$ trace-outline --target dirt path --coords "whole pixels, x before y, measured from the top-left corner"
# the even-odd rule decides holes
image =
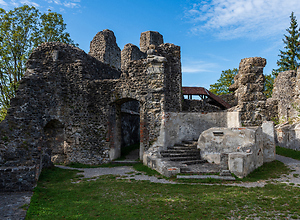
[[[0,193],[0,220],[15,220],[24,219],[26,215],[26,206],[29,205],[31,197],[33,193],[31,192],[19,192],[11,193],[5,192],[7,193]],[[92,178],[96,179],[102,175],[116,175],[123,179],[146,180],[157,183],[166,184],[179,184],[176,182],[170,181],[152,176],[149,176],[135,170],[129,166],[116,167],[108,168],[86,168],[84,169],[72,168],[64,166],[56,166],[65,169],[74,169],[84,171],[84,172],[79,173],[84,175],[84,178]],[[284,163],[288,166],[293,170],[289,175],[284,175],[278,179],[273,179],[272,182],[277,183],[285,183],[296,187],[300,187],[300,161],[285,157],[276,155],[276,159]],[[263,181],[244,183],[237,183],[225,184],[227,185],[243,187],[262,187],[266,185],[266,181],[262,180]]]

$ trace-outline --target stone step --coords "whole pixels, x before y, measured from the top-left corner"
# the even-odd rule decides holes
[[[159,152],[162,154],[163,153],[178,153],[176,154],[185,153],[191,153],[200,154],[200,150],[191,149],[188,149],[184,150],[167,150]]]
[[[201,159],[197,159],[199,160],[184,161],[183,163],[187,165],[200,164],[205,163],[208,161]]]
[[[161,156],[164,157],[184,157],[197,156],[201,154],[198,152],[193,152],[177,153],[169,153],[165,152],[167,153],[161,153]]]
[[[180,144],[175,144],[174,147],[190,147],[197,148],[197,144],[186,144],[182,143]]]
[[[197,145],[197,141],[193,140],[185,140],[183,141],[182,142],[182,143],[187,144],[195,144],[196,143]]]
[[[172,146],[174,147],[169,147],[166,149],[171,150],[195,150],[198,149],[194,147],[190,147],[178,146]]]
[[[171,161],[189,161],[202,159],[200,158],[200,154],[199,156],[187,157],[172,157],[168,159]]]
[[[189,167],[185,166],[187,167],[180,167],[180,173],[190,172],[190,171]]]

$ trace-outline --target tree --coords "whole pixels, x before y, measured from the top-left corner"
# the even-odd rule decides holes
[[[299,67],[300,53],[300,43],[299,39],[300,35],[296,18],[293,12],[292,11],[290,18],[291,19],[290,23],[290,27],[286,30],[288,33],[288,35],[284,35],[284,37],[283,41],[285,45],[285,51],[280,50],[280,54],[279,55],[280,59],[277,62],[277,66],[278,64],[279,68],[275,70],[273,70],[273,74],[275,77],[279,74],[277,73],[288,70],[295,70]]]
[[[270,75],[265,75],[264,91],[264,93],[266,97],[266,98],[270,98],[272,95],[273,86],[275,78],[276,77],[272,74],[268,74]]]
[[[10,99],[14,97],[20,81],[26,71],[25,64],[32,50],[40,44],[44,42],[58,41],[74,45],[74,42],[70,38],[69,33],[65,32],[66,26],[61,15],[54,12],[48,11],[48,13],[41,13],[33,6],[24,5],[24,6],[15,8],[14,10],[6,11],[0,8],[0,120],[4,118],[10,103]]]
[[[234,76],[237,75],[238,71],[237,67],[232,70],[230,69],[223,71],[222,72],[220,77],[217,81],[217,83],[210,85],[210,86],[209,90],[216,95],[220,95],[232,93],[228,90],[229,86],[233,84],[234,82]]]

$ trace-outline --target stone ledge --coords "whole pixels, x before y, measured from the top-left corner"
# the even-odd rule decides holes
[[[232,176],[226,176],[210,175],[192,175],[188,176],[184,175],[177,175],[177,179],[209,179],[207,178],[222,180],[229,180],[233,181],[237,179],[236,178]]]

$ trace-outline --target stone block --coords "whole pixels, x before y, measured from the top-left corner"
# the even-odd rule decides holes
[[[275,138],[275,134],[274,123],[270,121],[266,121],[262,123],[263,142],[263,162],[270,162],[275,160],[276,158],[276,153]]]

